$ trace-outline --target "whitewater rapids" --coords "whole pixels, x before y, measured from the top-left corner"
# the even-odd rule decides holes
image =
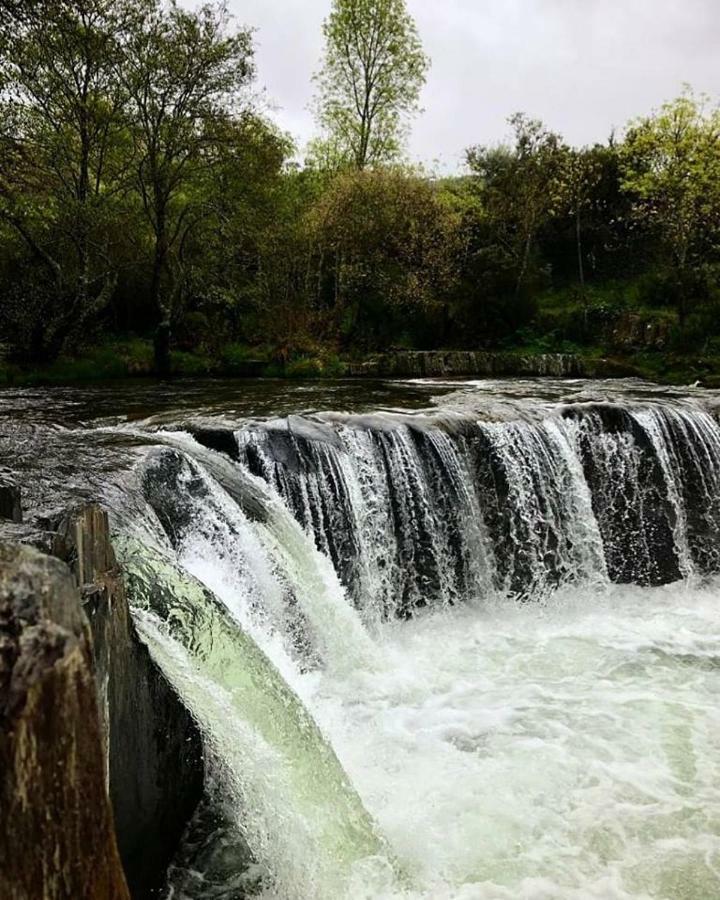
[[[416,889],[409,896],[440,900],[712,900],[720,895],[720,639],[718,624],[718,584],[694,588],[681,584],[658,588],[615,587],[604,590],[563,590],[543,607],[523,605],[463,609],[426,615],[411,622],[384,626],[378,640],[385,663],[375,671],[357,671],[342,680],[319,673],[296,677],[293,686],[320,723],[368,809],[411,874]],[[398,896],[379,885],[366,896]]]

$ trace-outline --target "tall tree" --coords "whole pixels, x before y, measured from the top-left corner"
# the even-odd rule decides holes
[[[16,232],[50,279],[45,300],[37,317],[34,354],[51,358],[59,352],[72,329],[77,329],[110,298],[116,277],[110,257],[104,221],[108,208],[125,184],[126,153],[119,152],[125,138],[121,119],[126,98],[115,77],[116,48],[120,32],[129,25],[135,10],[124,0],[1,0],[0,13],[0,218]]]
[[[693,262],[698,262],[709,239],[716,238],[720,227],[720,109],[708,110],[690,91],[672,102],[666,104],[654,115],[634,123],[629,130],[622,149],[624,187],[635,200],[635,214],[644,224],[657,232],[676,280],[679,318],[682,325],[688,312],[688,290],[692,275]]]
[[[203,195],[197,188],[218,163],[217,145],[237,139],[237,131],[229,126],[233,116],[241,112],[246,89],[254,75],[252,38],[249,29],[232,29],[226,3],[206,4],[192,12],[161,0],[144,0],[145,13],[138,27],[126,35],[117,72],[131,99],[131,125],[137,141],[137,183],[152,232],[150,298],[158,320],[155,345],[157,370],[168,373],[170,332],[183,283],[181,275],[183,249],[191,232],[203,214]]]
[[[559,135],[545,128],[542,122],[519,113],[510,118],[515,140],[513,147],[472,147],[467,152],[467,161],[478,182],[486,212],[496,222],[498,238],[515,271],[515,294],[517,299],[526,284],[538,233],[558,202],[559,180],[562,169],[562,141]]]
[[[572,219],[575,242],[577,274],[580,300],[583,308],[583,331],[587,334],[589,309],[586,288],[586,252],[583,241],[585,218],[590,214],[595,199],[595,192],[603,173],[603,157],[607,150],[603,147],[576,149],[565,145],[561,150],[561,156],[557,176],[559,205],[565,208],[561,211]]]
[[[456,283],[454,265],[459,237],[457,216],[449,206],[442,203],[439,192],[428,180],[398,168],[384,168],[376,171],[348,171],[340,174],[329,186],[315,206],[309,219],[310,226],[323,250],[324,269],[331,274],[332,298],[330,305],[343,338],[367,339],[376,346],[387,340],[399,321],[408,325],[416,314],[436,312]]]
[[[339,149],[343,157],[359,169],[395,160],[401,152],[406,135],[410,116],[417,111],[420,94],[430,61],[423,51],[415,22],[407,11],[405,0],[333,0],[332,11],[322,27],[326,44],[322,68],[318,75],[317,118],[331,145]]]

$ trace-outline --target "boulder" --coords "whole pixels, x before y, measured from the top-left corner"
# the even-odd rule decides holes
[[[128,900],[129,896],[115,839],[112,812],[106,789],[106,765],[93,669],[90,634],[73,577],[66,565],[27,546],[0,544],[0,808],[4,820],[0,833],[0,897],[16,900]]]

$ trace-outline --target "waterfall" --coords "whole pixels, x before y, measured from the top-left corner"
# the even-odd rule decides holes
[[[266,486],[239,470],[230,468],[222,457],[201,447],[186,435],[164,436],[167,442],[186,451],[164,450],[150,453],[143,464],[141,476],[145,495],[164,528],[184,568],[200,577],[223,599],[240,623],[262,639],[270,628],[281,635],[289,654],[303,656],[307,664],[323,664],[340,668],[369,662],[373,648],[353,607],[345,602],[343,590],[329,561],[314,546],[284,506],[268,493]]]
[[[720,429],[711,415],[700,409],[656,405],[628,410],[618,404],[584,404],[505,422],[468,418],[430,423],[409,417],[331,418],[317,423],[296,418],[238,430],[236,434],[238,461],[275,490],[320,551],[332,560],[337,574],[366,621],[394,615],[404,617],[423,607],[481,601],[491,593],[536,599],[566,583],[609,582],[656,585],[717,571],[720,530]]]
[[[267,896],[337,898],[396,896],[405,890],[403,871],[413,852],[386,815],[380,830],[366,810],[384,807],[370,783],[352,785],[378,761],[339,726],[332,685],[344,685],[343,708],[362,707],[366,691],[382,717],[394,662],[385,645],[392,628],[421,636],[429,666],[438,665],[431,635],[434,621],[460,623],[495,610],[551,609],[574,598],[613,597],[616,584],[656,590],[679,581],[695,584],[720,571],[720,430],[712,414],[697,404],[593,403],[515,408],[496,416],[481,408],[409,414],[328,414],[149,433],[152,444],[135,468],[133,515],[144,505],[144,522],[116,516],[124,539],[122,555],[139,632],[201,726],[207,739],[208,761],[229,793],[236,825],[261,868]],[[483,729],[464,725],[449,738],[453,753],[483,753]],[[413,715],[412,700],[425,673],[421,669],[399,686],[400,718]],[[465,639],[460,625],[437,625],[474,658],[485,653],[480,638]],[[577,666],[572,638],[559,648]],[[510,722],[502,708],[488,720]],[[369,727],[361,713],[357,735]],[[391,831],[393,851],[380,831]]]
[[[255,859],[264,865],[276,896],[296,897],[312,895],[330,900],[346,894],[353,880],[369,861],[377,861],[393,874],[386,848],[331,749],[304,708],[258,645],[234,622],[221,602],[203,585],[169,559],[138,542],[120,542],[120,553],[141,636],[207,735],[210,752],[219,758],[231,781],[225,788],[233,791],[239,826]]]

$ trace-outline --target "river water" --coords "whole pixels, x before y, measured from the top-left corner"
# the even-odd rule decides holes
[[[179,858],[171,893],[176,898],[238,898],[247,887],[247,853],[256,892],[267,898],[468,898],[710,900],[720,896],[720,433],[715,419],[718,394],[697,389],[665,389],[642,383],[530,380],[473,382],[195,383],[0,393],[0,463],[21,476],[32,517],[40,521],[71,498],[100,497],[110,506],[128,570],[138,628],[205,731],[211,777],[224,806],[229,828],[204,836],[212,852]],[[162,608],[152,597],[165,585]]]

